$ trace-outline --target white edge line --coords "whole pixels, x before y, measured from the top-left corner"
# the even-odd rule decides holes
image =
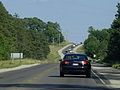
[[[105,86],[106,83],[95,73],[92,69],[92,73],[102,82]]]

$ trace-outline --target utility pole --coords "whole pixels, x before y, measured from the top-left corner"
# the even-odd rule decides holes
[[[60,32],[58,36],[59,40],[59,47],[60,45],[60,41],[61,37]]]
[[[55,43],[55,41],[54,36],[53,38],[53,47]]]

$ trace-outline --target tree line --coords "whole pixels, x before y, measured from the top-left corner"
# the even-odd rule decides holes
[[[49,55],[50,50],[49,45],[53,43],[60,43],[64,41],[64,36],[62,34],[60,26],[57,22],[50,22],[52,21],[47,22],[47,23],[36,17],[28,18],[19,18],[17,14],[13,15],[9,14],[9,13],[4,6],[0,0],[0,60],[6,60],[10,59],[10,53],[21,53],[21,51],[24,55],[24,58],[28,58],[39,59],[47,58],[48,53]]]
[[[88,30],[89,34],[88,38],[86,39],[84,43],[84,47],[86,51],[85,50],[86,54],[87,54],[92,57],[108,63],[120,63],[120,59],[119,61],[120,57],[120,3],[118,3],[116,7],[117,7],[117,15],[116,13],[115,18],[112,23],[110,28],[106,29],[99,30],[95,29],[91,26],[90,26]],[[93,56],[96,55],[96,57]]]

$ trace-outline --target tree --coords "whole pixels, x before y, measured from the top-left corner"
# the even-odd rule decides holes
[[[32,17],[34,18],[24,18],[25,26],[27,29],[34,30],[41,32],[43,32],[45,30],[46,24],[46,23],[36,17]]]
[[[120,62],[119,60],[120,56],[120,31],[118,30],[114,30],[114,28],[112,33],[111,31],[110,43],[109,41],[108,51],[108,55],[106,59],[107,62],[113,63]]]
[[[26,52],[26,57],[29,57],[37,59],[47,58],[47,54],[48,55],[50,51],[47,41],[46,37],[44,33],[45,27],[46,27],[46,23],[45,23],[41,20],[35,17],[33,18],[24,18],[23,21],[24,19],[24,24],[26,29],[28,33],[28,37],[29,35],[28,40],[31,41],[27,43],[30,44],[26,47],[24,51]]]
[[[120,59],[120,3],[118,3],[117,7],[118,11],[117,9],[117,14],[115,15],[115,19],[112,24],[111,27],[112,29],[110,31],[111,35],[108,48],[108,57],[107,55],[106,61],[109,62],[113,63],[120,62],[119,57]]]
[[[45,34],[47,39],[50,44],[54,42],[57,43],[65,41],[64,40],[64,38],[61,31],[60,26],[58,23],[54,23],[49,21],[46,26],[46,30],[45,28],[44,33]]]
[[[86,50],[86,53],[92,55],[93,58],[93,54],[96,54],[97,52],[97,50],[99,46],[99,40],[97,40],[97,38],[93,36],[89,36],[87,40],[84,42],[84,46]]]
[[[92,52],[92,56],[94,53],[96,56],[96,58],[98,58],[102,60],[107,56],[107,53],[106,52],[108,48],[108,44],[110,37],[110,32],[109,34],[108,29],[96,30],[91,26],[91,28],[90,26],[88,31],[89,33],[88,39],[85,40],[84,44],[85,50],[86,48],[86,53],[90,53],[91,54]]]
[[[11,49],[10,50],[11,43],[10,36],[11,38],[10,32],[8,26],[9,28],[9,24],[11,24],[10,21],[11,16],[9,14],[3,5],[1,1],[0,2],[0,59],[4,59],[4,60],[9,58],[9,53]]]
[[[10,15],[3,5],[1,1],[0,2],[0,60],[10,59],[10,53],[14,53],[12,52],[19,53],[23,53],[25,58],[41,59],[46,58],[50,51],[49,44],[50,43],[52,43],[53,39],[53,37],[56,43],[61,42],[65,39],[64,38],[61,32],[61,30],[59,24],[57,23],[50,22],[46,23],[44,22],[40,19],[36,17],[30,18],[25,18],[23,19],[17,16],[19,15],[16,14],[12,16],[11,13]]]

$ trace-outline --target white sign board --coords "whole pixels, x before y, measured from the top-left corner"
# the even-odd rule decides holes
[[[23,53],[11,53],[11,59],[22,59],[23,57]]]

